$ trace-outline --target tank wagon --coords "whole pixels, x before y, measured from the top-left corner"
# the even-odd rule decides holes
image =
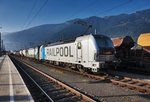
[[[99,72],[100,69],[107,68],[107,67],[112,65],[115,66],[117,61],[117,60],[115,57],[115,49],[111,40],[109,37],[102,35],[83,35],[85,36],[81,36],[69,41],[65,41],[53,43],[51,44],[43,45],[39,47],[35,48],[31,48],[27,50],[27,54],[25,56],[34,58],[51,63],[57,65],[66,66],[74,69],[75,68],[79,69],[80,71],[84,71]]]

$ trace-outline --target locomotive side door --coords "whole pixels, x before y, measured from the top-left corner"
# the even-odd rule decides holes
[[[80,64],[82,60],[82,46],[81,42],[78,42],[77,45],[77,60]]]

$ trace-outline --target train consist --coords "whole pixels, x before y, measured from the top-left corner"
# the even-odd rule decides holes
[[[106,68],[109,66],[114,66],[117,64],[117,60],[115,56],[115,49],[111,39],[109,37],[102,35],[84,35],[79,37],[78,37],[73,40],[67,41],[58,42],[44,45],[39,46],[35,48],[31,48],[24,50],[18,51],[20,52],[16,52],[13,54],[17,54],[21,56],[24,56],[40,60],[45,61],[49,63],[62,66],[66,66],[74,69],[76,68],[80,70],[81,71],[95,72],[99,72],[100,69]]]
[[[138,39],[138,47],[135,47],[135,43],[132,37],[128,36],[113,38],[110,39],[109,37],[102,35],[86,35],[80,36],[72,40],[68,41],[63,41],[39,46],[35,48],[32,48],[21,50],[17,52],[12,52],[16,55],[23,56],[41,61],[42,61],[56,65],[62,66],[66,66],[73,69],[77,69],[81,71],[91,72],[96,73],[100,71],[102,69],[113,68],[131,68],[143,70],[150,71],[150,44],[149,40],[150,34],[141,34]]]

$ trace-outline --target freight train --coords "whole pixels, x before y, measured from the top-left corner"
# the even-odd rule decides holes
[[[149,42],[150,37],[150,33],[145,33],[147,34],[141,34],[138,38],[137,45],[132,38],[133,37],[128,36],[120,37],[113,38],[111,39],[113,43],[116,50],[116,57],[121,60],[121,62],[119,68],[122,69],[126,69],[126,68],[135,70],[136,68],[136,70],[145,71],[150,71],[150,40]]]
[[[104,69],[109,67],[110,66],[116,66],[117,62],[115,55],[116,52],[113,44],[111,39],[109,37],[102,35],[93,35],[89,34],[91,35],[85,35],[77,37],[75,39],[67,41],[63,41],[49,44],[39,46],[35,48],[30,48],[26,50],[22,50],[18,53],[22,56],[24,56],[36,59],[43,61],[45,61],[52,64],[57,65],[71,67],[69,68],[75,69],[77,68],[78,70],[83,71],[93,72],[95,73],[100,71],[100,69]]]

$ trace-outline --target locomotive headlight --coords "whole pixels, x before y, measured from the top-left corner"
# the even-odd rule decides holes
[[[96,66],[96,64],[93,64],[93,66]]]

